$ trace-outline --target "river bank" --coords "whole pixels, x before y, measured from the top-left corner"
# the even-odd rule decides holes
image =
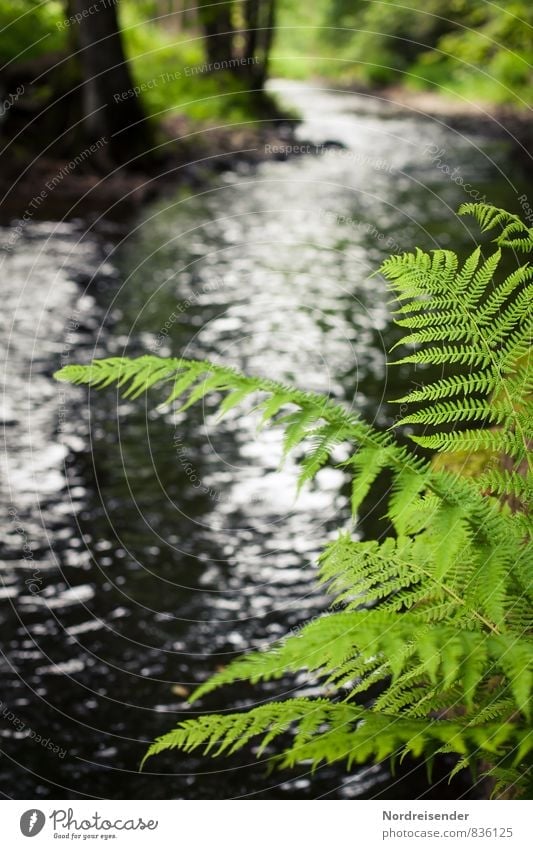
[[[265,161],[316,153],[316,144],[306,145],[303,138],[295,139],[299,120],[280,110],[277,118],[270,117],[227,126],[212,126],[196,123],[181,115],[173,115],[161,125],[159,142],[154,151],[153,164],[148,168],[132,161],[129,166],[115,167],[106,159],[105,145],[94,144],[70,159],[42,155],[27,163],[21,163],[20,151],[12,153],[7,144],[2,155],[2,173],[0,177],[0,223],[7,224],[17,220],[70,220],[76,218],[122,220],[137,213],[143,205],[182,186],[197,189],[222,172],[231,170],[245,172]],[[401,86],[369,89],[339,86],[334,81],[316,80],[314,86],[322,92],[340,92],[356,95],[355,111],[362,115],[380,114],[380,119],[421,117],[462,133],[480,132],[489,137],[505,139],[514,145],[520,166],[528,173],[533,169],[533,122],[530,111],[449,97],[439,92],[416,92]],[[291,85],[290,81],[273,81],[268,88],[274,92],[278,84],[283,88]],[[334,139],[325,143],[334,146],[338,141]]]
[[[353,93],[361,96],[361,110],[371,112],[379,111],[392,117],[418,116],[438,122],[449,128],[465,133],[480,132],[487,136],[510,140],[515,144],[521,165],[530,173],[533,168],[533,108],[520,108],[507,104],[499,104],[470,100],[464,97],[452,96],[436,90],[417,91],[401,85],[367,88],[359,86],[340,86],[323,80],[321,85],[326,85],[333,91],[339,90]]]
[[[38,156],[32,162],[21,163],[19,152],[5,151],[2,157],[2,173],[0,177],[0,223],[7,224],[16,220],[63,220],[101,218],[121,220],[138,211],[144,204],[181,186],[195,188],[206,183],[215,175],[228,170],[247,169],[271,157],[270,148],[289,144],[294,132],[295,121],[289,118],[251,122],[247,125],[209,127],[195,124],[183,116],[175,116],[162,124],[159,143],[154,150],[153,162],[148,168],[145,161],[140,167],[134,160],[127,166],[115,167],[106,158],[105,140],[101,140],[70,157]]]

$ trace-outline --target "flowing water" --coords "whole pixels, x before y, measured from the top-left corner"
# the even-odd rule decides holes
[[[5,341],[4,442],[0,499],[3,508],[0,624],[2,689],[0,695],[1,793],[15,798],[413,798],[430,792],[437,798],[469,791],[466,785],[441,783],[429,792],[422,767],[407,763],[393,779],[386,765],[361,767],[347,774],[342,767],[319,769],[311,782],[307,769],[273,775],[248,752],[225,762],[167,753],[137,771],[148,742],[197,710],[184,702],[190,688],[242,651],[267,644],[322,612],[328,600],[314,585],[316,555],[325,541],[348,522],[346,479],[338,468],[324,468],[314,485],[295,500],[295,467],[289,461],[280,472],[280,434],[259,428],[254,411],[236,411],[218,423],[211,400],[186,414],[156,409],[158,392],[134,402],[118,399],[115,391],[95,393],[54,383],[50,375],[61,365],[100,356],[149,352],[207,358],[333,395],[381,426],[389,425],[396,411],[383,400],[402,393],[410,376],[400,368],[385,376],[385,353],[397,337],[382,280],[369,276],[387,254],[415,246],[469,249],[475,241],[466,222],[450,214],[469,197],[458,179],[497,204],[516,208],[520,176],[511,145],[479,134],[461,134],[437,120],[397,113],[373,99],[285,83],[281,94],[304,115],[299,134],[310,154],[224,174],[195,194],[181,192],[151,205],[131,227],[102,226],[89,234],[84,223],[28,223],[13,236],[4,231],[1,325]],[[294,692],[316,695],[320,690],[302,676],[254,688],[239,687],[213,694],[199,709],[227,709]],[[382,510],[377,492],[360,532],[378,529]]]

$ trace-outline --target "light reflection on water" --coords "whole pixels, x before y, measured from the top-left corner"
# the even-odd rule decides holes
[[[509,170],[506,148],[483,137],[463,137],[433,121],[389,115],[383,106],[357,96],[311,92],[307,87],[284,84],[284,92],[305,114],[299,136],[317,143],[336,139],[347,148],[325,148],[315,155],[227,174],[194,198],[181,194],[148,207],[124,243],[85,233],[83,224],[28,224],[13,253],[3,256],[1,328],[6,347],[1,500],[8,514],[3,526],[1,610],[3,706],[69,752],[64,760],[23,738],[2,713],[2,778],[8,795],[22,797],[215,798],[219,797],[350,798],[380,794],[410,798],[425,791],[424,778],[405,772],[394,785],[385,766],[363,767],[347,777],[342,769],[320,769],[311,785],[306,770],[269,778],[249,752],[221,764],[173,755],[155,760],[141,776],[136,771],[148,740],[168,730],[179,716],[194,713],[183,701],[192,686],[241,651],[267,644],[322,612],[328,600],[313,584],[316,557],[324,541],[348,521],[347,495],[339,469],[324,468],[314,485],[295,500],[296,467],[289,461],[280,472],[281,440],[277,431],[259,429],[255,412],[234,412],[219,423],[212,399],[186,415],[155,411],[157,394],[137,402],[118,401],[114,390],[100,395],[54,384],[50,375],[62,362],[86,361],[93,355],[153,352],[211,359],[332,395],[381,425],[389,424],[391,412],[381,399],[400,394],[408,376],[400,370],[386,378],[385,352],[396,338],[382,281],[370,275],[394,246],[471,245],[465,225],[448,216],[466,197],[422,152],[429,145],[439,145],[465,178],[501,205],[512,204],[512,191],[491,160]],[[321,689],[301,677],[212,695],[205,708],[228,708],[293,692],[317,694]],[[378,495],[364,528],[375,529],[381,514]],[[436,798],[454,791],[439,785]]]

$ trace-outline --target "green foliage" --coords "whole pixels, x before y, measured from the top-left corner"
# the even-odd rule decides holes
[[[280,767],[293,767],[303,761],[310,761],[315,767],[319,762],[331,763],[343,759],[349,768],[355,763],[366,763],[370,758],[381,760],[394,751],[418,755],[429,752],[436,753],[446,748],[466,755],[470,751],[477,751],[479,756],[492,757],[503,747],[516,747],[517,753],[513,761],[520,763],[533,749],[532,736],[497,722],[486,722],[482,728],[454,721],[434,723],[368,711],[342,703],[333,703],[324,699],[295,698],[288,701],[270,703],[244,713],[206,716],[182,722],[178,729],[158,739],[150,749],[145,758],[176,747],[188,752],[201,747],[204,753],[216,756],[236,752],[258,737],[262,738],[256,756],[261,756],[269,744],[279,736],[293,730],[293,741],[276,760]]]
[[[409,332],[402,343],[417,348],[400,362],[445,366],[453,372],[413,391],[401,401],[417,408],[399,424],[424,428],[424,434],[412,433],[412,450],[327,398],[262,378],[248,377],[217,363],[153,357],[115,358],[61,369],[58,379],[100,388],[116,383],[127,397],[136,398],[154,385],[165,385],[167,404],[185,396],[182,411],[212,392],[219,396],[222,414],[254,394],[265,421],[285,429],[285,451],[301,450],[300,486],[315,476],[340,441],[355,446],[345,466],[353,475],[352,508],[355,516],[383,469],[392,476],[386,512],[392,530],[387,538],[360,542],[345,532],[326,546],[319,563],[319,580],[333,597],[331,610],[265,651],[252,652],[234,661],[198,687],[191,699],[197,700],[224,684],[276,679],[302,671],[322,682],[327,698],[291,698],[236,713],[190,718],[152,744],[145,759],[167,749],[201,750],[211,755],[228,754],[252,743],[282,766],[344,761],[347,765],[410,753],[431,760],[440,752],[457,754],[457,769],[484,765],[499,787],[526,787],[532,762],[531,695],[533,684],[533,650],[531,528],[524,506],[532,488],[529,451],[533,438],[531,423],[531,364],[527,348],[530,323],[530,267],[524,264],[506,276],[500,273],[502,256],[531,248],[531,230],[505,211],[479,204],[466,206],[460,211],[474,215],[484,229],[500,228],[495,251],[483,258],[478,248],[463,263],[450,251],[408,253],[385,260],[381,270],[400,300],[395,320]],[[490,449],[491,461],[480,478],[462,476],[426,458],[419,445],[439,451]],[[281,735],[281,756],[272,744]]]
[[[121,18],[125,49],[130,62],[135,83],[142,87],[142,98],[147,114],[161,120],[177,114],[184,114],[195,120],[201,120],[224,116],[229,119],[240,120],[243,111],[231,96],[231,90],[236,88],[225,76],[222,81],[219,74],[214,77],[200,70],[206,61],[202,37],[196,32],[184,32],[178,41],[174,32],[160,25],[148,22],[140,15],[140,10],[127,3]]]
[[[141,89],[141,96],[146,113],[159,121],[178,115],[184,115],[195,121],[204,122],[239,123],[264,114],[267,108],[274,109],[274,104],[250,91],[247,81],[228,70],[215,70],[210,72],[205,40],[196,20],[192,26],[185,13],[167,19],[163,16],[160,21],[149,3],[141,4],[130,2],[122,2],[121,25],[125,49],[135,82]],[[213,8],[218,10],[221,4]]]
[[[430,403],[404,417],[398,424],[414,424],[435,427],[464,421],[478,428],[443,430],[412,438],[425,447],[445,451],[480,450],[487,449],[496,454],[512,454],[519,463],[525,459],[529,448],[526,432],[533,413],[530,373],[526,362],[522,368],[517,364],[529,352],[532,324],[530,311],[533,269],[527,262],[500,281],[495,276],[501,263],[503,246],[531,251],[533,231],[528,231],[516,216],[483,205],[467,204],[460,211],[475,214],[485,230],[502,224],[502,232],[497,238],[498,249],[483,261],[480,248],[476,249],[459,270],[457,256],[451,251],[437,250],[428,255],[420,251],[392,257],[383,263],[382,272],[391,281],[401,305],[397,311],[397,323],[411,331],[401,342],[416,346],[416,350],[397,362],[405,363],[451,365],[461,364],[471,366],[468,375],[459,374],[430,383],[397,400],[402,403]]]
[[[424,53],[417,67],[422,76],[434,73],[439,77],[451,76],[451,87],[466,96],[473,92],[481,97],[501,102],[515,102],[526,106],[530,101],[533,84],[532,64],[533,60],[533,6],[526,0],[511,0],[504,4],[489,3],[469,0],[456,0],[455,7],[462,16],[464,27],[450,30],[438,42],[439,53]]]
[[[54,1],[45,3],[33,0],[0,0],[0,61],[5,64],[14,61],[24,62],[31,58],[50,52],[64,49],[66,44],[65,36],[59,28],[64,16],[63,3]]]
[[[173,15],[165,14],[161,4],[136,0],[121,0],[118,6],[121,31],[126,55],[130,62],[134,83],[142,89],[140,95],[147,115],[160,120],[177,115],[185,115],[196,121],[242,122],[274,110],[274,104],[248,90],[247,82],[228,71],[209,73],[206,50],[206,40],[201,30],[194,7]],[[77,25],[67,21],[73,13],[62,0],[0,0],[0,60],[7,65],[23,63],[32,58],[56,52],[75,52],[73,45],[78,36]]]
[[[365,0],[320,0],[309,9],[291,0],[281,0],[274,66],[277,75],[302,76],[317,74],[349,84],[355,82],[373,85],[397,85],[399,81],[413,88],[438,88],[449,94],[459,94],[468,99],[481,98],[489,101],[514,103],[526,107],[531,100],[533,55],[532,44],[533,6],[526,0],[511,0],[504,4],[489,3],[484,0],[454,0],[444,5],[438,0],[412,0],[408,3],[398,3],[391,0],[372,2]]]

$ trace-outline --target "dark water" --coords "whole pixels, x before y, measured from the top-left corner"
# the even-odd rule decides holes
[[[295,500],[295,467],[289,463],[279,472],[280,434],[260,429],[253,411],[233,413],[218,424],[211,401],[187,414],[156,410],[157,393],[136,402],[118,401],[114,390],[99,394],[56,385],[50,376],[59,365],[96,356],[155,352],[202,356],[329,393],[385,427],[394,413],[382,400],[401,393],[410,376],[399,369],[385,376],[385,352],[396,338],[382,281],[369,276],[388,253],[418,245],[469,249],[475,242],[467,223],[450,215],[469,196],[441,167],[445,162],[480,194],[516,210],[520,177],[510,145],[479,135],[462,135],[433,120],[395,115],[373,100],[285,85],[285,95],[305,114],[300,136],[319,145],[331,139],[347,146],[320,148],[312,155],[225,175],[195,195],[180,194],[151,206],[130,229],[88,234],[83,223],[27,225],[3,257],[1,319],[5,349],[1,498],[3,551],[0,620],[2,659],[0,790],[6,797],[25,798],[325,798],[455,796],[470,792],[464,784],[439,783],[428,792],[423,768],[408,762],[393,779],[386,765],[361,768],[348,775],[341,767],[320,769],[311,783],[306,769],[272,776],[249,752],[225,762],[167,754],[151,761],[142,775],[136,770],[148,742],[194,711],[183,702],[189,688],[240,652],[269,643],[322,610],[328,601],[314,586],[314,560],[325,540],[348,521],[346,482],[339,469],[324,468],[315,485]],[[227,709],[293,691],[316,694],[319,690],[303,676],[253,689],[237,688],[213,695],[200,709]],[[360,528],[368,534],[379,525],[380,507],[378,498]],[[424,150],[440,150],[438,164]]]

